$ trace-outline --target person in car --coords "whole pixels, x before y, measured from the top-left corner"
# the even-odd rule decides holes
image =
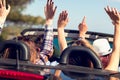
[[[104,71],[105,70],[118,71],[119,64],[120,52],[119,54],[120,49],[120,46],[118,44],[120,43],[119,39],[120,41],[120,30],[119,32],[120,26],[120,22],[119,24],[120,20],[120,15],[117,9],[115,8],[110,8],[108,5],[105,9],[106,13],[108,14],[111,19],[114,26],[114,36],[113,45],[113,49],[111,49],[110,44],[109,44],[107,39],[104,38],[98,39],[93,42],[93,46],[90,45],[92,44],[86,43],[89,47],[89,48],[93,49],[98,56],[99,56],[103,66]],[[86,42],[85,38],[85,34],[87,31],[87,24],[85,22],[82,24],[80,24],[79,29],[80,34],[79,35],[80,40],[79,38],[79,40],[84,42],[85,40]],[[112,78],[114,77],[110,78],[110,80],[119,80],[116,78]],[[102,47],[101,45],[102,45],[103,45]],[[100,49],[100,45],[101,47]]]
[[[46,65],[49,63],[49,58],[52,56],[53,52],[53,40],[54,36],[53,31],[53,25],[52,27],[53,21],[57,7],[55,6],[53,1],[51,0],[47,0],[47,3],[45,7],[44,8],[44,12],[46,19],[44,27],[45,26],[44,32],[43,41],[38,48],[38,46],[36,46],[36,43],[30,39],[23,36],[18,37],[17,39],[24,42],[29,47],[30,51],[30,61],[35,64]],[[9,57],[7,52],[4,57]]]
[[[114,26],[114,35],[113,46],[113,50],[112,50],[110,59],[107,65],[104,69],[105,70],[119,71],[118,70],[120,56],[120,52],[119,54],[120,50],[120,45],[117,44],[120,44],[120,15],[117,9],[115,8],[110,8],[108,5],[105,9],[106,12],[112,21],[112,22]],[[64,29],[65,27],[68,23],[68,15],[67,11],[62,11],[64,12],[60,13],[58,21],[58,28],[57,26],[58,30],[58,34],[59,44],[61,52],[64,51],[65,48],[67,48],[67,43],[65,37]],[[91,46],[91,45],[85,38],[85,34],[87,31],[87,26],[85,22],[85,18],[82,22],[83,23],[80,23],[78,27],[79,27],[79,32],[80,32],[78,37],[79,37],[77,41],[79,40],[81,43],[82,44],[89,48],[95,52],[95,54],[99,56],[99,55],[95,50],[93,46]],[[58,69],[55,73],[55,76],[60,76],[61,71],[59,70]],[[111,78],[111,80],[116,80],[116,78]]]
[[[53,52],[53,40],[54,36],[53,31],[53,25],[52,27],[53,21],[57,7],[55,6],[53,1],[51,0],[47,0],[47,3],[45,7],[44,8],[44,12],[46,20],[45,23],[45,30],[44,30],[45,32],[43,37],[43,41],[40,48],[40,45],[38,48],[35,43],[35,42],[30,39],[26,38],[23,36],[16,38],[19,40],[24,42],[28,47],[30,51],[30,62],[32,62],[34,64],[45,65],[49,65],[49,58],[52,56]],[[9,4],[7,9],[6,6],[6,0],[0,0],[0,34],[1,32],[7,17],[10,11],[10,6]],[[13,47],[11,50],[11,48],[7,48],[3,56],[5,58],[16,58],[16,54],[14,54],[15,49],[14,51]],[[45,73],[39,73],[42,74],[47,74]],[[44,72],[48,72],[50,71],[46,71]]]

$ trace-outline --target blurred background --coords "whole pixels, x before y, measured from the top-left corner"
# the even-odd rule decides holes
[[[105,13],[104,8],[105,7],[108,5],[115,8],[120,9],[120,0],[53,0],[55,4],[57,7],[57,9],[53,26],[55,27],[53,28],[57,28],[57,21],[59,14],[62,10],[67,10],[69,14],[69,22],[67,26],[66,25],[66,29],[72,29],[78,30],[78,25],[81,21],[84,15],[85,17],[86,15],[86,21],[88,25],[88,31],[98,32],[107,33],[113,34],[113,26],[107,14]],[[45,22],[44,10],[44,6],[46,5],[47,0],[7,0],[11,7],[11,10],[9,15],[7,18],[7,20],[3,29],[2,35],[0,36],[0,40],[9,39],[16,36],[20,35],[20,33],[23,29],[28,28],[39,28],[43,27],[43,26]]]

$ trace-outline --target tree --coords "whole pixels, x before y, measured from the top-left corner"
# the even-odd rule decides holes
[[[19,36],[20,36],[21,31],[25,28],[18,26],[10,26],[8,27],[4,27],[2,31],[2,34],[0,36],[0,41],[11,39],[14,37]]]
[[[27,6],[29,4],[35,0],[7,0],[8,2],[7,3],[11,5],[11,9],[10,13],[7,18],[7,20],[12,21],[10,22],[20,23],[18,22],[26,23],[31,25],[32,24],[39,24],[43,25],[45,21],[41,16],[33,17],[35,16],[27,15],[23,15],[22,12]]]
[[[20,12],[30,3],[34,1],[35,0],[6,0],[8,4],[10,4],[13,9],[11,10],[14,11],[20,11]]]
[[[9,39],[16,36],[20,35],[20,32],[24,29],[27,27],[25,26],[29,27],[27,26],[31,27],[31,25],[41,25],[39,24],[43,25],[45,21],[46,20],[41,17],[42,16],[37,16],[35,17],[31,15],[23,15],[22,12],[30,3],[34,1],[35,0],[7,0],[7,3],[10,4],[11,8],[11,10],[7,18],[7,22],[6,26],[8,27],[4,27],[2,31],[2,35],[0,37],[0,41],[3,40]]]

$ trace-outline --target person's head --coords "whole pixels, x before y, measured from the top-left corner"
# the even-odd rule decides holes
[[[24,36],[19,36],[21,37],[17,37],[16,40],[23,41],[21,42],[25,43],[30,51],[30,60],[32,63],[36,63],[36,60],[41,58],[40,57],[40,55],[39,57],[37,53],[41,51],[40,47],[42,44],[41,43],[43,42],[39,42],[38,45],[35,41],[28,37]],[[13,51],[14,53],[14,48],[9,48],[11,49],[6,49],[6,51],[4,55],[4,58],[10,57],[11,58],[16,58],[16,55],[13,56],[15,57],[11,56],[7,56],[12,53],[13,54],[14,54]],[[49,57],[51,57],[53,53],[53,51],[51,52],[50,53]],[[42,41],[41,39],[40,41]]]
[[[90,67],[93,68],[93,64],[89,57],[87,56],[86,52],[82,51],[84,52],[80,52],[82,53],[76,51],[76,53],[70,54],[69,58],[70,56],[69,63],[69,64],[74,65],[86,67]]]
[[[39,35],[39,40],[40,41],[36,42],[35,41],[28,38],[26,39],[23,38],[22,41],[26,43],[30,49],[30,56],[31,54],[30,61],[34,63],[35,63],[36,59],[40,59],[40,56],[36,55],[41,51],[42,46],[43,46],[42,42],[44,41],[42,40],[41,39]],[[54,50],[53,50],[49,53],[48,58],[50,58],[53,54]]]
[[[30,52],[30,61],[33,63],[35,63],[35,61],[37,57],[36,53],[37,55],[37,49],[36,51],[37,47],[36,47],[34,42],[30,40],[23,40],[21,37],[20,41],[21,41],[27,46],[27,50],[28,48]],[[4,52],[3,57],[6,58],[16,59],[17,57],[16,50],[18,50],[14,47],[10,47],[6,48]]]
[[[98,55],[95,55],[93,51],[92,51],[88,48],[84,46],[85,47],[81,46],[71,46],[67,48],[62,52],[60,62],[60,64],[71,65],[84,67],[93,68],[99,69],[102,68],[101,63],[99,57],[96,56]],[[71,72],[67,71],[63,71],[64,73],[65,74],[71,77],[71,78],[80,77],[81,76],[82,77],[86,77],[90,75],[88,75],[83,73]]]
[[[105,68],[108,64],[111,56],[112,48],[111,48],[109,43],[107,39],[105,38],[99,38],[101,39],[97,39],[93,41],[93,46],[94,48],[98,53],[102,62],[103,67]]]
[[[77,63],[77,65],[82,66],[89,67],[93,68],[93,66],[94,68],[93,63],[90,59],[91,58],[85,58],[89,56],[85,55],[87,54],[83,52],[81,54],[79,53],[77,54],[76,52],[76,55],[72,54],[71,56],[74,58],[77,58],[75,59],[70,58],[72,59],[70,59],[71,63],[71,64],[75,65],[73,64],[76,64],[76,63],[73,62],[77,62]],[[82,46],[88,48],[98,57],[99,56],[95,54],[97,54],[95,50],[91,47],[88,47],[86,44],[86,42],[77,40],[73,42],[71,46]]]
[[[94,49],[98,52],[100,56],[104,56],[110,54],[112,52],[112,48],[111,48],[109,43],[107,39],[105,38],[99,38],[101,39],[97,39],[93,41],[93,45]]]

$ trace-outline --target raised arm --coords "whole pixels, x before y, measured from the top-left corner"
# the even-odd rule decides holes
[[[45,26],[44,34],[43,41],[41,49],[41,52],[38,54],[40,57],[41,58],[45,61],[43,62],[47,62],[50,56],[51,57],[53,53],[53,40],[54,36],[53,31],[53,25],[52,27],[53,21],[57,7],[55,5],[54,7],[54,2],[51,0],[47,0],[47,3],[45,7],[44,6],[44,11],[46,19]],[[39,61],[38,63],[37,61],[37,64],[41,64],[42,62],[43,61]]]
[[[3,27],[6,19],[10,11],[10,6],[8,4],[8,9],[6,9],[6,0],[0,0],[0,34],[1,32]]]
[[[68,22],[68,15],[67,11],[62,11],[62,13],[60,13],[57,26],[59,27],[57,27],[58,29],[58,37],[60,49],[60,51],[62,51],[67,47],[67,43],[65,37],[64,29]]]
[[[52,54],[53,50],[53,40],[54,36],[53,31],[53,25],[52,27],[54,16],[55,16],[56,8],[58,7],[55,6],[53,1],[51,0],[47,0],[47,3],[44,9],[45,16],[46,18],[45,27],[45,31],[43,39],[43,44],[42,48],[43,48],[41,53],[42,53],[48,56],[49,58]]]
[[[53,1],[51,0],[47,0],[47,3],[45,7],[44,6],[44,11],[46,19],[46,23],[45,24],[49,26],[51,26],[53,22],[53,20],[57,7],[55,6]]]
[[[108,5],[105,9],[106,12],[112,21],[112,22],[114,26],[114,36],[113,45],[113,49],[109,64],[108,65],[105,69],[109,70],[118,71],[119,62],[120,56],[120,44],[119,46],[120,42],[120,14],[116,8],[110,8]]]
[[[86,22],[86,17],[85,15],[82,21],[78,26],[79,32],[79,38],[83,38],[84,39],[87,31],[88,29]]]
[[[86,47],[91,49],[97,56],[99,56],[97,52],[96,52],[94,48],[89,41],[85,38],[88,28],[87,24],[86,23],[86,18],[85,15],[82,21],[78,26],[79,32],[78,39],[82,45],[86,46]]]
[[[58,39],[61,53],[65,48],[67,48],[67,43],[65,37],[64,29],[68,22],[68,15],[67,11],[62,11],[59,15],[58,24],[57,22],[58,34]],[[61,71],[62,70],[56,70],[54,74],[56,77],[60,77]]]

